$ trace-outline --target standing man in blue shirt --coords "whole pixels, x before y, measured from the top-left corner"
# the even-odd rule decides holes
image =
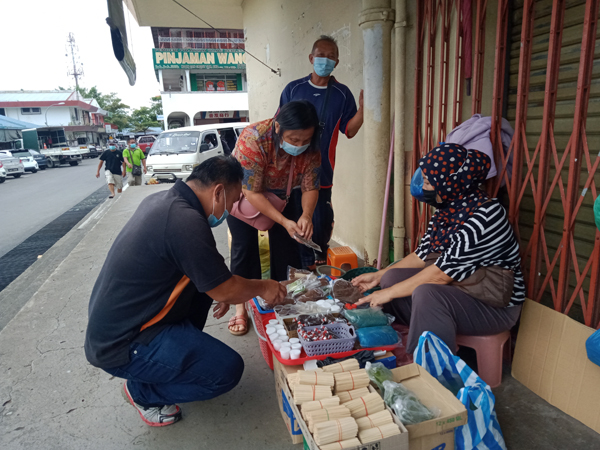
[[[309,60],[313,67],[312,73],[306,77],[290,82],[282,92],[279,107],[291,101],[300,100],[310,101],[316,108],[322,128],[320,143],[321,157],[320,189],[318,202],[313,215],[314,234],[313,241],[321,247],[322,251],[316,254],[313,250],[300,244],[303,267],[313,269],[315,265],[325,264],[328,245],[332,233],[334,217],[331,200],[337,143],[340,131],[350,139],[356,135],[363,123],[363,94],[362,89],[359,98],[359,108],[357,109],[354,97],[348,87],[338,82],[331,74],[339,62],[339,51],[336,41],[332,37],[323,35],[313,45]],[[301,209],[301,196],[299,192],[293,192],[292,199]]]

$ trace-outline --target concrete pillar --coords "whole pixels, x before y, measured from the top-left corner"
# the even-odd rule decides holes
[[[375,265],[378,249],[384,198],[386,175],[390,144],[390,97],[391,31],[394,21],[394,11],[391,7],[391,0],[362,0],[363,8],[359,17],[359,25],[362,31],[364,46],[363,79],[364,89],[364,147],[365,187],[364,191],[365,213],[364,259],[367,264]],[[384,250],[389,245],[388,233],[385,233]],[[388,257],[385,251],[381,267],[385,267]]]
[[[185,70],[186,87],[185,91],[188,92],[192,91],[191,90],[190,71],[189,70]]]
[[[163,76],[163,72],[162,70],[158,70],[158,74],[160,87],[160,91],[162,92],[166,91],[165,86],[164,88]]]

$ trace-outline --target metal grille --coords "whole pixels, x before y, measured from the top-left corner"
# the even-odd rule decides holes
[[[482,101],[491,94],[492,138],[495,156],[503,170],[487,187],[491,194],[504,197],[510,220],[520,240],[529,298],[552,305],[557,310],[571,315],[592,327],[600,327],[600,234],[594,225],[592,207],[600,180],[598,168],[600,160],[600,46],[597,35],[599,0],[498,0],[493,89],[483,87],[484,43],[486,20],[487,0],[473,0],[471,5],[476,14],[472,28],[475,38],[471,113],[482,113]],[[420,3],[417,9],[417,43],[413,165],[450,131],[446,125],[461,123],[463,74],[464,64],[460,42],[463,37],[463,21],[458,0],[428,0]],[[414,201],[412,209],[411,249],[415,249],[427,226],[431,211]],[[499,131],[504,110],[516,133],[507,155],[503,154]],[[447,67],[449,31],[455,28],[454,74]],[[451,105],[447,104],[448,79],[452,77],[453,92]],[[509,157],[513,161],[510,177],[506,170]]]

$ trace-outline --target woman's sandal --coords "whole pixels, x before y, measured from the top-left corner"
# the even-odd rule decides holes
[[[242,316],[233,316],[229,321],[228,328],[231,334],[236,336],[240,336],[245,335],[248,331],[247,322],[249,318]],[[243,326],[243,329],[236,331],[231,328],[235,326]]]

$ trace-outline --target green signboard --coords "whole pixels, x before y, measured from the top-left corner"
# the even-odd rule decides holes
[[[154,70],[165,69],[245,69],[246,65],[246,53],[242,50],[205,50],[183,49],[153,49]]]

